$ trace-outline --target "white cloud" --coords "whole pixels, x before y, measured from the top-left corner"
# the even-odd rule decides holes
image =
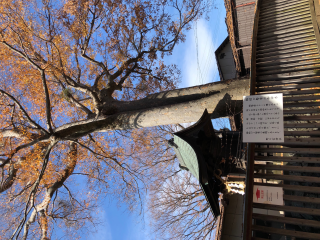
[[[194,28],[188,33],[184,55],[184,60],[182,68],[182,79],[185,79],[182,83],[183,87],[198,85],[207,83],[212,82],[217,69],[214,53],[216,47],[213,42],[213,34],[210,29],[207,22],[204,20],[200,20],[193,26]],[[197,59],[197,51],[198,53],[198,60]],[[199,68],[198,67],[198,62],[199,61]]]
[[[90,240],[111,240],[113,239],[109,222],[109,220],[106,215],[105,210],[101,207],[99,208],[98,209],[99,213],[98,214],[99,221],[102,222],[102,225],[98,225],[94,230],[95,232],[90,236]]]

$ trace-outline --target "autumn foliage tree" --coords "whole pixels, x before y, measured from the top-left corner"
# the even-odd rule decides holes
[[[0,227],[3,239],[49,239],[57,226],[64,226],[67,232],[74,235],[90,223],[94,223],[93,210],[100,195],[119,196],[132,209],[141,203],[142,189],[146,188],[145,182],[161,178],[160,174],[172,171],[172,156],[165,145],[157,140],[157,136],[167,133],[159,128],[154,130],[141,128],[196,120],[206,106],[216,117],[228,114],[224,103],[233,108],[246,90],[247,81],[243,80],[239,91],[239,84],[232,81],[187,89],[168,91],[176,88],[180,73],[175,65],[165,65],[163,58],[171,54],[176,44],[183,41],[191,22],[204,15],[211,5],[207,1],[198,0],[154,1],[108,0],[66,0],[62,1],[38,0],[0,0],[0,150],[1,179],[0,184],[1,215],[4,219]],[[195,104],[200,107],[191,115],[189,107]],[[78,191],[86,183],[87,189]]]

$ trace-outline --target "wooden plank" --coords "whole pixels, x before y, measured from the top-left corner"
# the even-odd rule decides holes
[[[265,44],[267,44],[271,42],[277,42],[279,39],[279,42],[282,42],[287,40],[289,41],[297,39],[300,37],[312,36],[313,30],[312,28],[307,28],[307,29],[289,33],[281,35],[277,35],[273,36],[271,35],[267,38],[259,39],[259,46]],[[285,58],[290,57],[289,53],[285,55],[278,55],[280,59],[281,58]],[[296,56],[291,54],[291,57]],[[309,54],[307,51],[306,54]],[[260,42],[261,40],[261,44]],[[258,56],[257,57],[258,59]],[[259,60],[260,62],[260,59]]]
[[[300,61],[296,61],[292,63],[283,63],[278,65],[274,65],[266,66],[262,65],[258,66],[258,71],[262,73],[267,73],[271,71],[282,71],[283,73],[283,70],[288,69],[293,70],[299,67],[308,66],[318,64],[320,63],[319,59],[309,59],[311,60],[300,59]],[[271,86],[272,86],[272,84],[268,85]],[[288,47],[290,47],[289,45]]]
[[[320,82],[304,83],[304,82],[302,83],[288,83],[284,85],[280,86],[275,86],[271,85],[267,86],[262,86],[266,88],[260,88],[259,91],[276,91],[283,90],[296,89],[307,88],[311,88],[320,87]]]
[[[313,101],[311,102],[306,102],[290,103],[284,103],[283,106],[285,108],[290,108],[295,107],[293,108],[300,107],[305,107],[303,108],[310,107],[319,106],[320,101]],[[312,88],[311,86],[313,85],[313,87],[318,87],[320,86],[319,83],[309,83],[311,84],[307,84]],[[297,84],[296,86],[297,88],[301,88],[300,86],[306,84]]]
[[[306,51],[307,51],[318,48],[317,47],[315,40],[312,44],[307,45],[299,47],[286,49],[282,50],[283,49],[277,50],[272,50],[268,51],[268,48],[265,52],[261,51],[258,51],[257,54],[257,58],[263,57],[267,57],[272,56],[270,57],[281,55],[287,54],[285,55],[293,54]]]
[[[273,58],[265,60],[263,58],[261,61],[257,62],[257,65],[259,68],[262,67],[281,66],[283,64],[288,64],[303,61],[310,61],[315,60],[315,61],[319,60],[319,55],[317,54],[311,54],[303,56],[289,58],[279,59]],[[307,36],[309,37],[305,38],[302,38],[302,40],[310,40],[308,39],[312,37]],[[311,38],[314,40],[315,40],[315,38]],[[298,41],[296,40],[291,40],[294,41]],[[268,47],[268,46],[269,45],[265,46]]]
[[[302,102],[300,101],[316,100],[320,100],[320,95],[303,95],[305,96],[291,97],[287,97],[283,98],[284,103],[285,102],[294,101],[298,101]]]
[[[298,115],[305,114],[316,114],[320,113],[320,108],[316,108],[314,107],[318,106],[319,102],[317,102],[313,105],[316,105],[312,108],[306,108],[300,107],[300,109],[293,109],[287,110],[283,110],[283,114],[286,116],[300,114]],[[294,108],[299,108],[298,106]],[[308,105],[308,103],[305,104]],[[311,102],[310,106],[312,104]]]
[[[288,10],[288,12],[279,14],[279,11],[275,11],[273,15],[272,14],[268,15],[265,15],[262,17],[261,18],[262,21],[266,22],[273,19],[279,19],[277,20],[284,19],[288,19],[288,18],[297,16],[306,14],[310,14],[310,7],[307,5],[302,7],[298,9],[296,9]],[[275,15],[277,14],[278,16]],[[281,17],[278,17],[279,16]]]
[[[260,76],[257,76],[257,80],[262,81],[278,80],[286,80],[295,78],[306,77],[311,77],[318,76],[317,72],[311,70],[307,70],[305,71],[300,71],[292,73],[288,73],[272,74]],[[268,91],[267,88],[266,91]],[[317,49],[316,47],[315,49]],[[303,53],[302,51],[301,53]],[[269,91],[271,91],[270,89]]]
[[[320,221],[311,220],[307,219],[294,218],[278,216],[266,215],[262,214],[258,214],[254,213],[253,216],[254,219],[257,219],[267,221],[284,223],[289,224],[304,226],[308,226],[316,228],[320,228]]]
[[[284,126],[284,128],[320,128],[320,123],[285,123]]]
[[[269,62],[277,60],[282,61],[293,59],[300,57],[306,57],[306,58],[312,55],[318,54],[318,51],[317,48],[315,48],[310,50],[297,52],[280,55],[276,54],[271,56],[261,56],[258,58],[257,56],[257,64],[260,63],[262,64],[266,62]],[[274,78],[273,80],[271,79],[270,81],[274,81]],[[276,40],[271,40],[274,41]],[[319,57],[318,55],[316,56]]]
[[[260,88],[259,91],[274,91],[283,90],[294,89],[311,88],[320,87],[320,82],[315,82],[313,83],[302,83],[294,84],[296,83],[289,84],[282,86],[276,86],[268,85],[271,87]],[[290,104],[286,104],[284,105],[288,105]]]
[[[264,8],[262,12],[261,17],[262,19],[274,16],[277,14],[278,15],[291,14],[289,13],[293,12],[297,13],[297,9],[303,11],[303,9],[309,9],[309,5],[308,2],[301,2],[294,5],[283,5],[281,6],[277,5],[266,10]]]
[[[260,12],[261,0],[256,0],[253,29],[251,43],[252,48],[251,55],[251,61],[250,66],[251,64],[250,79],[250,95],[254,95],[256,91],[256,59],[257,37],[258,33],[259,15]],[[246,188],[245,192],[246,196],[253,196],[253,184],[254,166],[255,144],[249,144],[248,153],[247,173],[246,184]],[[250,239],[252,235],[252,215],[253,207],[252,209],[253,197],[245,198],[245,207],[246,211],[244,212],[243,235],[243,239]]]
[[[299,95],[302,96],[300,95],[313,94],[318,94],[320,93],[320,89],[303,90],[298,89],[294,90],[290,90],[288,91],[286,90],[282,91],[284,97],[285,96],[295,95]]]
[[[295,72],[309,70],[319,69],[320,67],[319,62],[317,63],[310,63],[312,62],[305,64],[302,63],[298,65],[290,67],[291,66],[283,66],[283,68],[282,68],[278,66],[274,66],[272,69],[268,70],[262,70],[258,69],[259,74],[257,75],[260,76],[274,74],[282,74],[290,72]],[[288,52],[296,52],[294,49],[290,49]],[[272,51],[267,54],[272,55],[273,55]],[[280,52],[274,52],[274,53],[278,54]],[[297,51],[300,51],[300,49],[297,49]]]
[[[310,146],[308,147],[314,146],[316,147],[320,145],[320,138],[286,138],[285,137],[284,142],[280,143],[276,142],[272,143],[269,143],[269,147],[271,145],[275,146],[277,145],[289,147],[299,146]],[[268,145],[265,143],[255,143],[257,144],[264,145]]]
[[[308,146],[320,146],[320,138],[285,138],[284,145],[293,144],[291,145]]]
[[[316,120],[320,120],[320,115],[315,115],[311,116],[288,116],[284,117],[284,121],[307,121]]]
[[[277,170],[286,171],[303,172],[316,173],[320,173],[320,167],[299,166],[277,165],[267,164],[269,165],[263,164],[255,164],[254,167],[255,170],[259,170],[260,169],[265,170],[263,169],[270,170]]]
[[[276,55],[265,57],[263,57],[257,58],[257,63],[261,63],[262,64],[265,62],[270,62],[276,60],[281,60],[279,61],[287,60],[299,57],[306,57],[311,55],[318,54],[317,48],[310,50],[304,52],[304,51],[292,53],[290,54]],[[272,40],[273,42],[276,40]],[[319,57],[318,55],[315,56]],[[272,80],[273,79],[269,80],[272,81]]]
[[[316,233],[303,232],[299,231],[288,230],[284,229],[268,227],[253,225],[252,228],[253,232],[254,231],[264,232],[272,234],[277,234],[283,236],[289,236],[298,238],[311,239],[319,240],[320,238],[320,234]]]
[[[257,50],[258,53],[263,53],[274,52],[282,50],[284,50],[292,48],[297,48],[314,44],[316,43],[315,38],[310,39],[312,40],[306,41],[304,38],[304,41],[297,42],[297,40],[295,40],[295,42],[290,44],[280,45],[273,45],[275,46],[270,45],[264,46],[265,45],[260,45],[260,49]],[[260,69],[263,70],[265,69]]]
[[[266,13],[262,16],[261,17],[261,21],[266,22],[267,22],[270,20],[275,19],[275,18],[279,20],[282,19],[288,19],[289,17],[293,17],[305,14],[309,14],[310,16],[310,10],[308,5],[304,5],[306,6],[301,6],[301,7],[297,9],[293,8],[289,9],[286,11],[281,13],[281,11],[274,11],[270,13]]]
[[[257,148],[256,147],[255,152],[274,153],[288,153],[305,154],[320,154],[320,149],[318,148]]]
[[[261,8],[264,11],[273,11],[275,9],[283,9],[285,7],[290,7],[288,6],[295,7],[300,6],[302,4],[308,4],[308,2],[306,1],[300,1],[292,2],[290,1],[283,4],[279,4],[269,3],[270,0],[269,0],[267,4],[263,4]]]
[[[265,23],[260,25],[260,26],[265,27],[281,26],[282,25],[290,24],[291,21],[301,21],[305,19],[309,19],[311,18],[310,14],[306,13],[295,16],[290,17],[292,18],[278,19],[276,18],[272,20],[273,19],[271,19]]]
[[[263,33],[266,37],[266,41],[267,40],[274,38],[274,36],[285,37],[290,36],[296,36],[296,35],[294,31],[304,31],[312,28],[309,27],[313,25],[312,24],[311,20],[307,20],[297,23],[293,24],[286,24],[289,26],[276,28],[275,29],[271,28],[271,30],[264,30]],[[282,48],[291,45],[293,49],[294,48],[300,47],[302,43],[301,40],[298,44],[298,46],[295,46],[297,43],[289,43],[276,46],[272,47],[271,45],[270,48],[270,52],[272,51],[274,52],[276,48],[280,47],[280,49],[284,49]],[[263,48],[263,45],[266,45],[264,44],[259,45],[258,52],[264,51],[268,51],[269,49],[267,48]],[[282,36],[281,32],[285,32],[286,35]],[[296,29],[291,31],[287,29]],[[309,43],[310,45],[315,43]],[[270,43],[270,41],[268,45],[272,44]]]
[[[316,193],[320,193],[320,187],[314,187],[308,186],[296,185],[280,184],[262,183],[254,182],[254,185],[264,186],[281,187],[285,190],[297,191],[302,192]]]
[[[264,49],[268,49],[269,46],[271,50],[272,49],[278,47],[282,47],[289,46],[295,44],[302,43],[302,41],[300,40],[307,41],[314,41],[315,39],[314,35],[312,33],[312,28],[308,28],[304,30],[300,30],[297,32],[286,33],[285,35],[273,35],[269,34],[270,36],[266,38],[259,39],[258,50],[260,51]],[[287,23],[288,27],[290,27],[290,23]],[[279,41],[276,41],[278,37]]]
[[[283,200],[288,201],[302,202],[307,203],[320,204],[320,198],[312,197],[308,197],[292,195],[283,195]]]
[[[292,10],[291,11],[297,8],[306,8],[308,6],[308,2],[297,2],[295,3],[288,4],[282,5],[278,5],[278,4],[268,8],[264,7],[263,10],[263,12],[266,13],[262,16],[265,17],[272,15],[272,12],[277,12],[282,11],[280,12],[286,11],[284,12]],[[281,16],[283,14],[277,14]],[[270,15],[267,15],[268,14]]]
[[[262,6],[271,5],[280,5],[288,3],[290,3],[292,1],[291,0],[270,0],[266,1],[263,1]],[[294,2],[298,2],[305,1],[307,0],[292,0],[293,3]]]
[[[256,60],[257,42],[258,29],[259,17],[259,3],[257,3],[255,8],[254,27],[253,25],[252,41],[251,45],[252,47],[251,58],[251,62],[250,79],[251,77],[250,86],[250,95],[254,95],[256,91]]]
[[[307,0],[291,0],[293,1],[289,0],[267,0],[269,1],[264,1],[262,2],[262,6],[267,6],[271,5],[272,6],[277,5],[281,5],[293,2],[293,3],[305,1]]]
[[[320,136],[320,131],[315,131],[317,130],[313,131],[311,130],[309,131],[284,131],[284,135],[287,136]]]
[[[270,210],[280,211],[298,213],[304,214],[315,215],[320,216],[320,209],[308,208],[299,207],[280,205],[267,204],[257,203],[253,203],[253,208],[265,209]]]
[[[262,27],[260,26],[259,34],[275,33],[276,32],[285,31],[289,28],[297,28],[302,27],[306,25],[311,25],[312,23],[311,18],[307,19],[305,19],[297,22],[293,22],[289,23],[285,26],[278,27],[274,27],[270,28],[270,26],[268,27]]]
[[[320,108],[307,108],[303,109],[298,109],[288,110],[284,110],[283,113],[285,115],[303,114],[319,113],[320,113]],[[317,104],[319,104],[320,102],[318,103]],[[319,105],[315,105],[317,106]]]
[[[316,183],[320,183],[320,178],[318,177],[303,176],[295,175],[289,175],[271,174],[266,174],[256,173],[255,175],[254,173],[254,178],[271,179],[282,180],[296,182],[303,182]]]
[[[304,42],[315,41],[316,39],[315,37],[311,37],[307,35],[308,36],[301,37],[301,39],[297,39],[286,41],[288,42],[283,42],[275,43],[274,41],[272,42],[267,42],[263,44],[261,43],[259,44],[259,48],[263,49],[268,48],[289,47],[293,44],[298,44]],[[306,55],[306,57],[297,59],[289,59],[286,61],[282,61],[284,60],[280,61],[285,64],[293,63],[299,61],[307,60],[309,57],[310,61],[312,58],[311,56],[307,57]],[[272,63],[277,60],[273,60],[273,62],[268,62],[267,61],[261,62],[257,62],[258,67],[262,67],[263,64],[264,66],[264,67],[269,66],[273,66],[276,65]],[[313,60],[315,58],[314,56]]]
[[[295,26],[298,24],[303,23],[309,21],[311,21],[311,16],[307,15],[303,16],[302,16],[295,18],[293,18],[292,21],[273,21],[273,23],[268,23],[264,25],[259,25],[259,28],[262,29],[268,29],[272,28],[277,30],[279,29],[283,29],[288,27]]]
[[[260,161],[268,161],[283,162],[287,162],[310,163],[320,163],[320,158],[310,157],[289,157],[271,156],[255,156],[255,160]]]
[[[259,35],[258,34],[258,39],[268,39],[278,37],[286,37],[290,36],[297,35],[300,33],[298,32],[305,33],[313,30],[313,26],[310,24],[306,24],[308,25],[301,26],[299,27],[289,28],[285,30],[281,30],[277,31],[275,29],[275,31]]]
[[[311,16],[312,18],[312,23],[315,30],[314,32],[316,39],[318,47],[318,51],[319,51],[320,43],[320,36],[319,29],[317,21],[317,18],[315,10],[314,0],[309,0]]]
[[[307,78],[303,78],[284,80],[273,81],[259,82],[258,81],[257,86],[272,86],[289,84],[293,84],[314,83],[319,83],[320,81],[320,77],[316,76],[315,77]],[[311,99],[319,99],[320,97],[320,95],[308,95],[314,98]],[[292,97],[288,97],[283,99],[285,100],[283,101],[291,101],[290,99],[292,99]],[[305,99],[297,99],[299,100],[303,100]],[[301,97],[295,97],[298,98],[303,98]],[[309,97],[307,96],[302,96],[305,97]],[[292,100],[292,101],[296,101],[297,100]],[[307,99],[304,100],[308,100],[309,99]],[[320,57],[319,60],[320,62]]]
[[[253,189],[254,169],[254,162],[255,148],[255,144],[250,143],[252,144],[249,144],[248,153],[248,157],[247,170],[246,168],[247,173],[245,195],[248,196],[253,196]],[[251,225],[252,227],[252,216],[253,210],[252,206],[253,202],[253,198],[251,197],[247,197],[249,198],[245,198],[245,209],[246,209],[244,213],[244,224],[243,228],[244,230],[244,234],[243,239],[247,239],[251,238],[252,232]]]

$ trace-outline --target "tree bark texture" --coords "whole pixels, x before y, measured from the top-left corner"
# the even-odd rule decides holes
[[[206,108],[213,118],[225,117],[229,115],[239,113],[242,109],[242,101],[244,96],[249,94],[249,79],[235,79],[233,80],[222,81],[204,85],[181,89],[174,90],[150,95],[143,99],[130,102],[123,102],[117,101],[113,102],[114,113],[109,115],[103,115],[93,118],[63,125],[55,130],[55,136],[59,138],[77,138],[93,132],[151,127],[155,126],[182,123],[195,122],[200,118]],[[104,107],[110,110],[110,105]]]

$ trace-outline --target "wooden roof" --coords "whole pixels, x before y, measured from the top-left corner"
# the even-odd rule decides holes
[[[220,214],[218,195],[218,190],[214,188],[209,178],[211,178],[214,176],[207,176],[208,172],[206,164],[200,149],[195,143],[194,138],[200,130],[204,130],[208,135],[215,136],[214,130],[212,125],[210,116],[206,109],[201,118],[193,125],[189,127],[173,134],[176,136],[171,144],[176,152],[179,160],[180,164],[189,169],[189,170],[199,181],[200,185],[207,200],[210,206],[212,213],[217,218]]]

